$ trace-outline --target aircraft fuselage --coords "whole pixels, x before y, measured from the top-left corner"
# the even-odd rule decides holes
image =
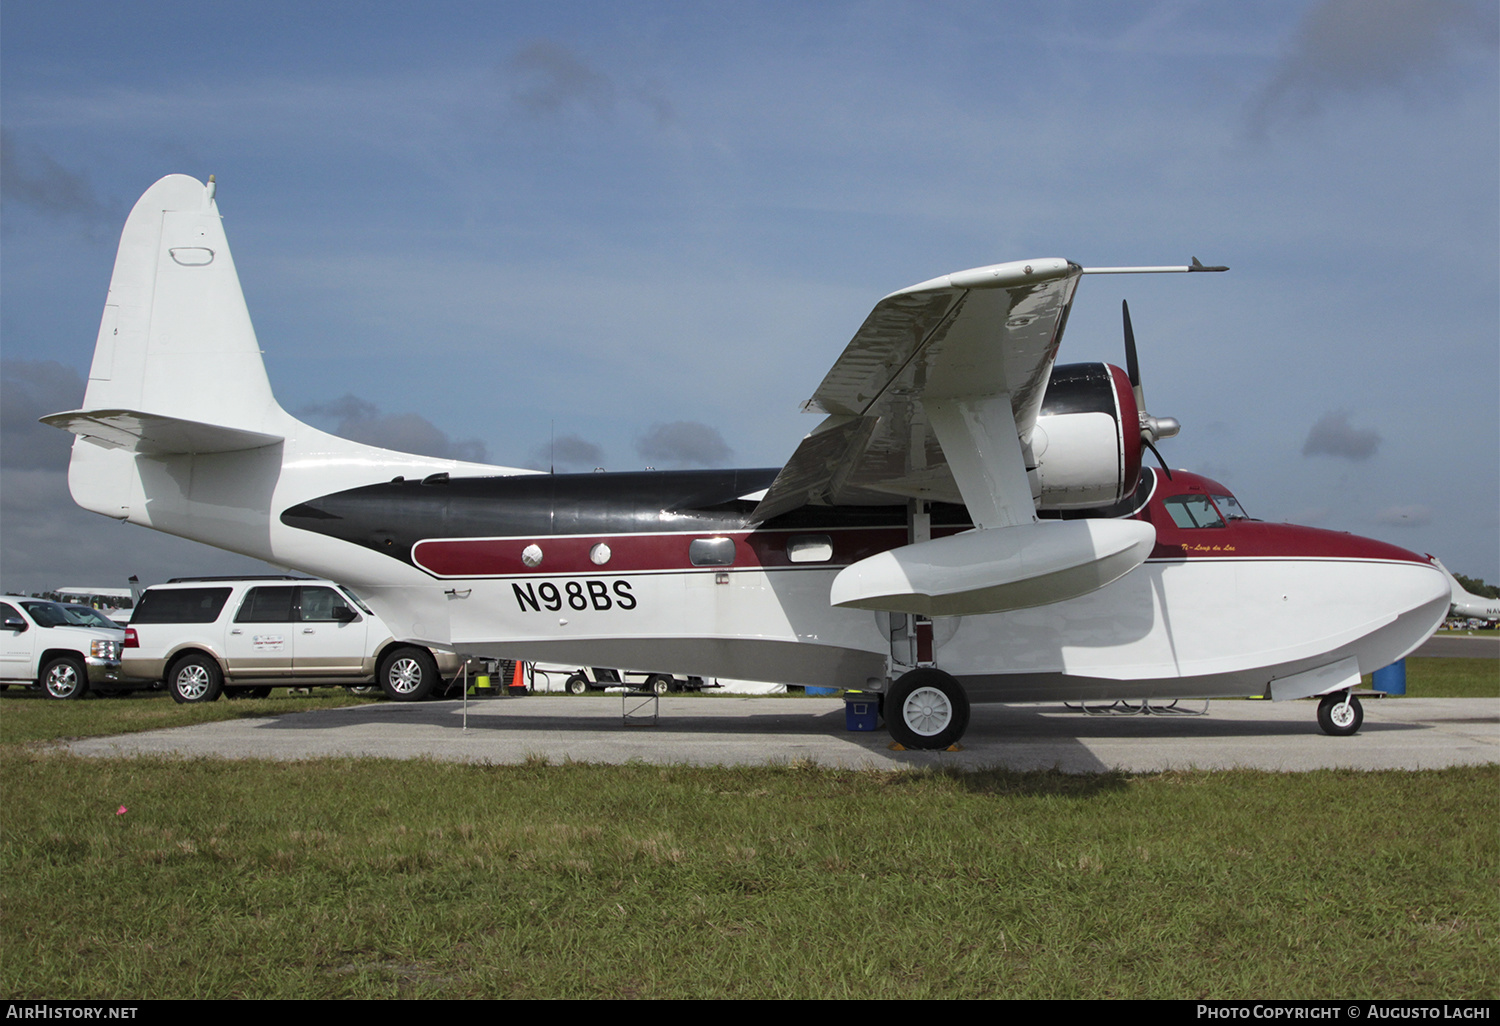
[[[405,564],[442,592],[450,642],[466,652],[595,665],[647,666],[685,673],[851,688],[878,686],[893,669],[933,663],[962,682],[975,700],[1262,695],[1271,680],[1352,656],[1366,673],[1391,661],[1425,637],[1447,598],[1443,582],[1428,560],[1394,546],[1337,532],[1250,520],[1218,510],[1229,490],[1197,475],[1146,470],[1135,493],[1105,514],[1145,520],[1157,529],[1157,545],[1146,563],[1109,586],[1073,600],[1003,613],[932,619],[829,606],[829,586],[840,569],[912,541],[908,506],[804,507],[762,524],[752,523],[753,497],[775,477],[776,469],[399,480],[342,491],[297,504],[280,514],[281,526],[319,534]],[[933,538],[973,529],[963,506],[937,503],[929,508]],[[317,568],[359,585],[360,570],[353,564]]]

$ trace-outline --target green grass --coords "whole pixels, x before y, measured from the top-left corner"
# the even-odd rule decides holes
[[[181,706],[162,696],[61,703],[11,691],[0,696],[0,992],[11,998],[310,997],[834,997],[1497,998],[1500,980],[1500,767],[1411,772],[958,773],[850,771],[804,766],[745,768],[559,765],[477,766],[386,760],[321,760],[295,763],[147,758],[84,760],[43,747],[44,741],[361,702],[328,688],[311,695]],[[1495,694],[1495,660],[1410,659],[1409,694]]]
[[[5,791],[0,988],[9,998],[298,997],[802,997],[1495,998],[1500,957],[1500,771],[1495,767],[1416,772],[1096,774],[874,772],[805,767],[709,768],[532,764],[497,767],[378,760],[293,763],[158,759],[92,760],[12,747],[0,755]]]
[[[213,703],[177,704],[164,691],[139,693],[115,698],[91,696],[81,701],[55,701],[38,692],[13,687],[0,694],[0,745],[113,735],[241,718],[254,718],[342,707],[376,701],[351,695],[340,688],[317,688],[309,695],[295,695],[280,687],[265,699],[221,699]]]
[[[1500,659],[1438,657],[1419,657],[1406,659],[1407,697],[1458,697],[1469,698],[1500,697]],[[1365,686],[1369,687],[1370,677],[1364,677]]]

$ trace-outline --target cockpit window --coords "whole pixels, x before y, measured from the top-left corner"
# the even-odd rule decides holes
[[[1224,517],[1229,521],[1240,520],[1249,520],[1248,514],[1242,508],[1235,497],[1228,495],[1216,494],[1212,496],[1215,504]]]
[[[1190,494],[1169,497],[1164,502],[1164,506],[1178,528],[1208,528],[1223,527],[1224,523],[1207,496]]]

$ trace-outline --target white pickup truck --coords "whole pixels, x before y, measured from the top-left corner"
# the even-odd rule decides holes
[[[124,631],[78,624],[58,602],[21,596],[0,595],[0,688],[18,683],[38,687],[53,699],[80,699],[90,691],[125,691],[141,685],[122,676],[121,654]]]

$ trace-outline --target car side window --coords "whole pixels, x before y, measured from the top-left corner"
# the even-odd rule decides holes
[[[229,587],[207,588],[171,588],[147,591],[131,620],[132,624],[179,623],[213,623],[217,620],[232,591]]]
[[[304,622],[332,622],[342,620],[348,621],[354,619],[354,615],[347,602],[331,588],[305,586],[300,589],[300,619]],[[346,611],[341,618],[338,614],[340,610]]]
[[[21,622],[21,630],[26,629],[26,624],[24,619],[19,612],[14,607],[7,603],[0,603],[0,622],[17,621]]]
[[[250,590],[235,617],[235,623],[281,623],[293,621],[293,597],[296,590],[294,587],[257,587]]]

